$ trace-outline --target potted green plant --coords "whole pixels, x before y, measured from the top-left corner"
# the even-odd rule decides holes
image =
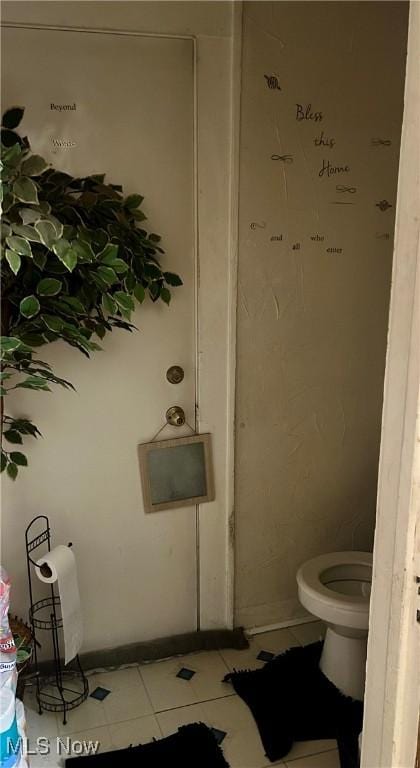
[[[147,295],[154,302],[161,300],[169,305],[172,287],[183,285],[180,276],[162,269],[160,259],[163,252],[158,234],[147,232],[143,223],[146,218],[141,209],[143,197],[137,194],[124,195],[120,185],[106,183],[104,174],[77,178],[53,168],[40,156],[32,153],[28,140],[16,132],[25,111],[18,106],[3,114],[1,132],[1,197],[3,210],[1,228],[1,271],[2,293],[1,320],[1,424],[2,435],[1,466],[15,480],[19,467],[27,465],[27,458],[20,448],[27,436],[38,437],[41,431],[29,419],[12,417],[4,411],[4,399],[10,391],[19,388],[48,391],[51,383],[71,388],[71,383],[56,375],[49,365],[38,357],[38,347],[59,340],[75,347],[87,356],[101,348],[95,338],[100,340],[115,327],[130,331],[134,329],[131,319],[136,302],[141,304]]]

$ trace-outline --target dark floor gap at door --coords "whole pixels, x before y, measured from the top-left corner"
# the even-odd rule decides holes
[[[135,643],[111,649],[86,652],[80,655],[82,666],[86,670],[102,667],[116,667],[129,664],[136,664],[159,660],[201,651],[208,651],[229,648],[240,650],[248,648],[249,644],[243,628],[236,628],[232,630],[202,630],[144,642]],[[50,661],[40,663],[40,671],[47,674],[50,669]]]

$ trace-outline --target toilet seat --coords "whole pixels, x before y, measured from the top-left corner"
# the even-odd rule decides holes
[[[357,581],[357,567],[372,570],[372,554],[364,552],[346,551],[326,554],[313,558],[302,565],[297,574],[300,602],[312,613],[330,624],[347,626],[356,629],[367,629],[369,618],[369,594],[351,595],[337,591],[325,585],[321,579],[323,573],[337,566],[343,569],[348,568],[348,575],[351,576],[353,567]]]

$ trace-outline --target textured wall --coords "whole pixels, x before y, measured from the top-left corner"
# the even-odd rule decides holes
[[[372,548],[394,219],[406,49],[407,4],[398,2],[248,3],[244,5],[243,77],[242,89],[238,330],[236,479],[236,621],[249,627],[284,620],[303,613],[297,599],[294,574],[303,561],[325,551]]]

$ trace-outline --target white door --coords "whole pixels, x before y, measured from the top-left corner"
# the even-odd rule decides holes
[[[420,52],[420,3],[411,2],[410,11],[404,109],[399,174],[391,298],[378,490],[377,519],[375,538],[362,753],[361,768],[414,768],[419,717],[420,695],[420,499],[420,149],[420,82],[418,77]]]
[[[60,169],[75,174],[106,173],[107,181],[123,184],[125,193],[142,193],[150,230],[162,234],[166,269],[181,274],[184,286],[175,290],[169,310],[163,303],[142,305],[133,319],[139,330],[132,334],[117,329],[102,341],[103,349],[89,361],[62,342],[42,348],[42,357],[52,363],[57,374],[73,381],[77,394],[55,389],[52,394],[17,394],[9,410],[31,416],[45,437],[29,446],[29,465],[14,484],[7,479],[4,484],[5,563],[13,575],[15,607],[27,607],[23,554],[24,528],[35,514],[48,514],[56,544],[72,540],[77,559],[86,627],[84,651],[195,630],[197,613],[196,510],[192,507],[145,515],[143,508],[136,445],[152,438],[164,423],[166,408],[176,403],[184,408],[188,423],[195,424],[195,327],[194,116],[194,67],[193,42],[189,39],[7,27],[3,33],[3,110],[15,104],[26,107],[22,127],[34,150]],[[175,363],[185,369],[185,380],[179,385],[168,384],[165,370]],[[187,432],[168,427],[161,437],[180,436]],[[74,109],[59,109],[72,104]]]

